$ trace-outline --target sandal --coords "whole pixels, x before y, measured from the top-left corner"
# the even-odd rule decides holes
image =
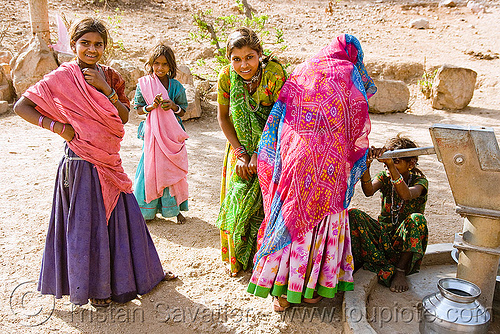
[[[274,313],[275,312],[283,312],[291,306],[290,302],[287,301],[286,298],[273,296],[273,304],[272,304]]]
[[[111,304],[112,300],[109,298],[106,299],[90,298],[89,301],[92,306],[98,308],[103,308],[107,307]]]
[[[177,274],[176,276],[172,271],[166,271],[165,274],[164,279],[163,277],[162,281],[170,281],[174,280],[178,278]]]
[[[315,304],[322,300],[323,298],[324,297],[319,295],[315,292],[313,295],[313,298],[303,298],[303,302],[310,304]]]

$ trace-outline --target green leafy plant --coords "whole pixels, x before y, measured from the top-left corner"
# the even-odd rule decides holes
[[[252,29],[259,35],[263,44],[269,43],[272,44],[284,44],[278,49],[283,52],[287,47],[283,31],[275,27],[273,36],[267,27],[267,22],[269,18],[267,15],[253,15],[247,1],[243,0],[236,0],[236,3],[241,13],[245,13],[245,17],[237,15],[219,16],[214,16],[212,10],[200,11],[192,15],[194,27],[198,28],[194,31],[190,32],[191,39],[204,43],[208,42],[216,48],[214,56],[216,66],[212,69],[216,75],[221,68],[229,64],[229,60],[225,56],[226,49],[224,45],[230,32],[237,28],[244,26]],[[264,54],[270,54],[269,50],[265,50]]]
[[[428,100],[431,97],[432,93],[432,88],[433,82],[438,70],[437,69],[435,70],[430,72],[426,71],[422,76],[423,77],[417,81],[419,82],[417,82],[420,87],[421,91]]]
[[[105,64],[108,64],[111,60],[116,59],[122,59],[123,54],[126,50],[125,45],[122,39],[115,39],[111,36],[119,36],[119,31],[123,18],[123,11],[118,7],[116,7],[113,14],[106,17],[101,17],[106,23],[109,33],[107,46],[104,54],[101,61]],[[99,10],[95,10],[95,14],[100,17]]]

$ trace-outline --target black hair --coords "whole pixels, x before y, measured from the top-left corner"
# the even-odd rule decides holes
[[[96,18],[85,18],[72,27],[70,35],[70,41],[74,43],[84,35],[90,32],[97,32],[102,38],[104,43],[104,47],[106,47],[108,42],[109,33],[106,27],[102,21]]]
[[[163,55],[166,59],[169,67],[169,71],[166,75],[171,79],[175,78],[177,73],[178,68],[176,63],[175,56],[173,50],[169,46],[162,43],[157,44],[151,52],[148,62],[145,65],[146,70],[151,74],[153,73],[153,64],[156,59]]]
[[[417,148],[418,146],[414,141],[398,132],[397,137],[393,137],[387,140],[385,147],[386,148],[391,150],[402,149]],[[418,163],[418,156],[414,156],[410,157],[400,158],[406,161],[415,161],[415,166],[412,170],[414,173],[424,176],[423,172],[416,167]]]

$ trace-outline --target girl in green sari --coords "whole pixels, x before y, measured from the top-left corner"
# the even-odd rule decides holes
[[[218,81],[218,121],[227,141],[225,152],[221,186],[221,207],[216,224],[220,229],[222,260],[229,263],[229,274],[235,277],[240,269],[246,269],[251,265],[256,245],[256,236],[264,216],[262,204],[262,196],[257,176],[257,150],[259,141],[270,112],[286,79],[286,75],[282,66],[275,60],[268,57],[263,60],[263,50],[259,39],[253,31],[247,28],[239,28],[229,36],[226,48],[226,55],[231,63],[220,71]]]

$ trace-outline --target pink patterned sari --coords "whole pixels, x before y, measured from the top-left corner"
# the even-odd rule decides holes
[[[309,254],[319,244],[323,243],[325,248],[315,252],[338,254],[332,263],[318,263],[319,276],[328,276],[330,282],[337,282],[337,277],[344,276],[351,281],[349,286],[338,286],[344,290],[352,288],[352,275],[344,275],[340,271],[352,271],[352,267],[345,262],[352,262],[348,223],[345,212],[353,193],[355,184],[366,169],[366,156],[370,126],[368,111],[368,98],[377,91],[362,62],[363,54],[358,40],[350,35],[341,35],[310,60],[298,66],[285,84],[266,124],[259,146],[258,175],[263,194],[265,218],[258,235],[258,250],[254,263],[254,272],[248,291],[261,296],[267,295],[272,283],[286,286],[286,282],[278,282],[276,276],[264,278],[264,263],[269,262],[271,257],[279,257],[279,262],[287,262],[290,278],[298,270],[303,270],[299,275],[303,279],[310,277],[313,266],[309,261]],[[292,256],[286,254],[303,242],[301,261],[292,266]],[[312,296],[318,281],[314,280],[307,294]],[[332,273],[321,272],[321,267],[334,267]],[[331,297],[336,285],[323,295]],[[300,298],[288,297],[291,302],[300,302]],[[276,289],[272,294],[279,295],[283,289]],[[336,248],[343,247],[341,253],[329,248]]]

